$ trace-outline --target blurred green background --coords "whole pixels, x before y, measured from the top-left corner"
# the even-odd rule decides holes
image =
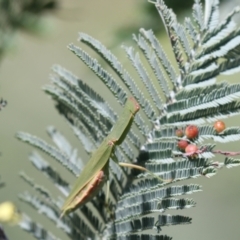
[[[87,33],[98,39],[122,59],[123,64],[129,65],[123,51],[120,46],[122,42],[129,44],[132,30],[136,33],[138,28],[161,26],[161,20],[153,17],[152,12],[147,9],[146,0],[100,0],[96,1],[82,0],[77,1],[67,0],[61,2],[59,9],[44,16],[45,28],[45,34],[33,35],[23,31],[16,33],[11,48],[2,60],[0,67],[0,96],[8,101],[8,105],[0,114],[0,149],[1,153],[0,160],[0,174],[7,187],[1,188],[0,201],[11,200],[15,202],[19,208],[41,224],[46,226],[56,236],[64,240],[69,238],[51,222],[24,203],[17,200],[17,194],[30,188],[17,176],[20,170],[25,171],[29,176],[34,177],[35,182],[47,186],[57,197],[57,191],[42,174],[36,171],[27,158],[32,149],[28,145],[18,141],[14,136],[17,131],[25,131],[38,136],[50,142],[50,138],[46,135],[46,126],[55,125],[71,142],[75,147],[79,147],[79,156],[86,160],[87,156],[84,152],[64,120],[55,110],[53,101],[41,90],[42,86],[50,82],[48,77],[51,72],[51,66],[56,63],[61,65],[92,85],[103,94],[105,90],[97,77],[65,47],[72,42],[78,46],[77,40],[79,31]],[[192,225],[165,227],[162,233],[171,236],[176,240],[190,239],[199,240],[212,240],[239,239],[240,233],[240,204],[239,200],[240,196],[240,168],[235,168],[230,170],[222,169],[216,176],[209,180],[204,177],[189,181],[193,183],[200,183],[203,187],[203,192],[188,196],[197,201],[197,207],[188,210],[168,211],[169,214],[183,214],[193,218]],[[34,239],[31,235],[23,231],[18,227],[3,226],[9,239],[23,239],[27,240]],[[216,149],[239,151],[239,141],[234,144],[220,145]],[[232,125],[239,126],[240,117],[235,117],[225,121],[228,126]],[[161,33],[159,37],[162,44],[170,51],[167,37]],[[59,169],[59,172],[66,174],[66,171],[50,158],[49,162]],[[230,78],[232,82],[239,82],[239,73]],[[191,5],[193,1],[184,1]],[[156,23],[152,24],[154,21],[149,18],[156,19]],[[230,80],[227,76],[221,79]],[[225,158],[221,157],[215,160],[222,160]]]

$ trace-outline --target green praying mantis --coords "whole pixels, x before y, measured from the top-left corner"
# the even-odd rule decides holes
[[[109,166],[109,161],[111,157],[114,159],[114,151],[115,145],[119,145],[122,143],[130,129],[136,113],[139,111],[140,107],[136,100],[132,97],[129,97],[126,103],[122,113],[119,118],[112,130],[109,134],[103,141],[97,150],[93,154],[78,178],[74,186],[62,207],[60,218],[66,214],[71,212],[78,208],[93,198],[100,190],[104,184],[108,177]],[[146,168],[136,165],[128,163],[124,163],[120,162],[119,165],[121,166],[135,168],[144,171],[148,171]],[[154,175],[156,177],[163,181],[162,179]]]

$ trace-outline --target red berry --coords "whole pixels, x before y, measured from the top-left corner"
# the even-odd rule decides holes
[[[194,125],[191,125],[187,126],[185,130],[185,134],[188,139],[192,139],[197,137],[199,132],[198,128],[196,128],[198,127]]]
[[[186,150],[185,149],[188,145],[189,144],[187,140],[180,140],[178,143],[178,148],[182,150]]]
[[[193,144],[189,144],[185,149],[185,152],[188,153],[196,153],[194,152],[198,151],[198,147],[197,146]]]
[[[182,129],[177,129],[175,133],[178,138],[179,136],[179,138],[183,137],[184,134]]]
[[[214,123],[214,128],[218,134],[219,133],[223,131],[224,129],[225,131],[226,126],[224,122],[219,120]]]

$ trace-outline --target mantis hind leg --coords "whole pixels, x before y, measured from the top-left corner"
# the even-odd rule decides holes
[[[109,195],[110,191],[110,182],[111,181],[107,180],[106,189],[106,193],[105,204],[106,210],[112,220],[114,220],[114,213],[112,209],[110,207],[110,203],[109,205],[110,196],[109,198],[110,194]]]
[[[168,180],[170,179],[166,180],[158,176],[152,172],[145,168],[141,166],[135,164],[120,162],[118,164],[123,167],[135,168],[136,169],[147,172],[154,177],[158,179],[160,180],[158,181],[165,182],[172,182],[172,179]]]
[[[118,160],[115,154],[113,153],[111,156],[111,158],[114,162],[123,167],[133,168],[138,169],[138,170],[147,172],[151,175],[156,178],[161,182],[172,182],[172,179],[170,179],[166,180],[158,176],[144,167],[134,164],[122,162],[118,162]]]
[[[106,192],[105,205],[106,206],[108,207],[109,206],[108,202],[109,198],[110,186],[110,182],[111,181],[107,180],[106,188]]]

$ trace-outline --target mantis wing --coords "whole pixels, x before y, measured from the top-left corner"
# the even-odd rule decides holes
[[[62,208],[62,215],[67,211],[76,207],[77,206],[73,206],[75,197],[77,197],[85,186],[89,183],[96,174],[98,172],[102,169],[103,169],[106,164],[108,161],[112,152],[113,146],[110,145],[105,141],[104,140],[97,150],[90,159],[78,178],[74,186],[66,200]]]

